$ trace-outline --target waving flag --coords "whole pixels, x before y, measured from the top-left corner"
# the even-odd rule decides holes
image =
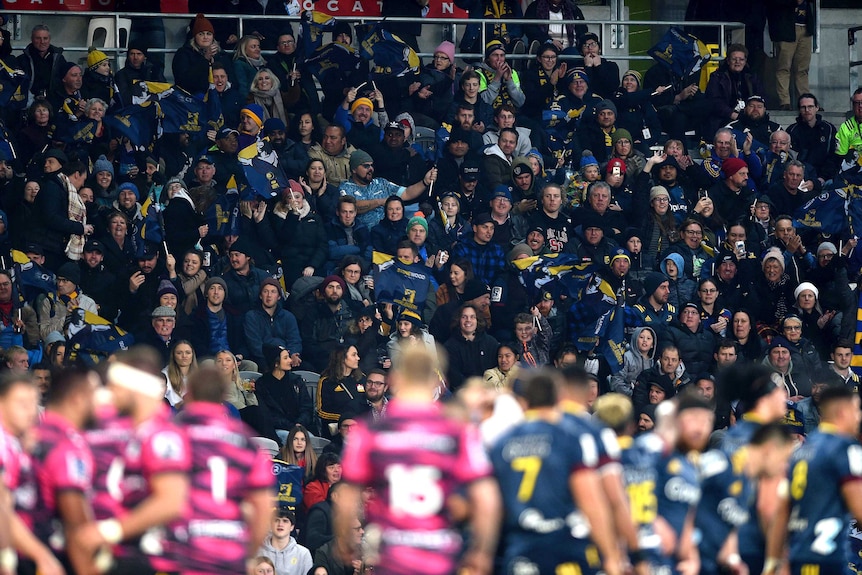
[[[160,82],[140,81],[133,84],[132,89],[132,104],[142,104],[146,102],[159,100],[162,94],[166,93],[172,88],[172,84]]]
[[[381,28],[380,23],[372,24],[359,24],[355,26],[355,32],[360,41],[360,54],[363,58],[374,61],[375,66],[371,73],[378,76],[393,76],[400,77],[417,72],[422,63],[413,49],[397,36],[388,31]]]
[[[577,298],[581,290],[586,284],[595,267],[594,263],[579,263],[577,256],[563,253],[555,253],[519,259],[514,262],[515,267],[521,270],[520,279],[530,297],[536,300],[543,291],[549,291],[556,297],[563,294],[573,298]]]
[[[70,323],[68,327],[69,349],[69,361],[80,361],[90,366],[100,363],[117,351],[129,349],[135,343],[134,336],[101,317],[83,309],[79,308],[72,311]]]
[[[692,75],[699,73],[705,63],[710,60],[711,55],[705,44],[697,38],[676,27],[671,27],[657,44],[647,51],[650,56],[666,68],[670,70],[676,82],[683,82]]]
[[[428,296],[428,290],[430,283],[429,267],[421,264],[405,264],[396,258],[390,256],[388,261],[374,268],[374,281],[376,302],[392,303],[401,307],[421,314]],[[374,252],[374,259],[375,263],[386,260],[379,252]]]
[[[854,235],[859,235],[862,230],[862,174],[858,171],[850,171],[839,174],[833,181],[843,191],[847,198],[846,207],[848,218],[849,231]]]
[[[94,120],[86,120],[71,121],[60,115],[57,118],[57,123],[52,126],[52,131],[51,138],[67,144],[74,143],[86,145],[92,143],[96,136],[97,122]]]
[[[301,22],[302,40],[306,58],[310,57],[314,52],[322,46],[325,33],[334,29],[336,23],[336,19],[329,15],[318,11],[307,11],[303,13]]]
[[[207,210],[204,214],[205,221],[210,230],[209,235],[223,237],[229,235],[239,235],[239,210],[238,203],[235,196],[220,195]]]
[[[28,85],[29,77],[23,70],[10,67],[0,58],[0,106],[9,109],[15,109],[19,110],[25,108],[28,99],[25,87]]]
[[[617,294],[612,285],[598,273],[593,273],[569,310],[570,332],[575,346],[582,351],[590,351],[594,350],[606,359],[614,373],[621,368],[624,350],[624,316],[623,309],[619,304]]]
[[[312,56],[307,59],[305,63],[308,70],[319,79],[323,79],[330,71],[337,70],[347,73],[354,70],[358,70],[361,64],[361,60],[352,47],[339,43],[335,42],[324,46],[315,51]]]
[[[12,262],[13,301],[18,303],[25,302],[32,304],[37,296],[50,293],[56,291],[56,278],[53,273],[30,260],[25,253],[18,250],[11,250]]]
[[[794,214],[793,226],[798,229],[811,229],[830,234],[841,234],[848,226],[847,208],[848,200],[847,193],[841,189],[833,189],[831,190],[824,190],[818,195],[799,207]],[[862,197],[849,203],[854,206],[857,216],[862,216]],[[862,219],[856,218],[856,222],[862,222]]]
[[[124,136],[129,139],[130,143],[134,146],[148,147],[153,141],[156,135],[158,108],[153,102],[147,102],[143,104],[127,106],[114,115],[106,116],[103,121],[115,134]]]
[[[249,185],[242,192],[241,200],[253,200],[257,195],[266,199],[278,196],[283,189],[288,186],[288,180],[283,170],[278,164],[278,158],[268,138],[263,138],[241,150],[237,155]]]

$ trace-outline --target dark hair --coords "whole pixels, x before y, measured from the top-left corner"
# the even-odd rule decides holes
[[[514,128],[510,128],[509,127],[505,128],[501,128],[498,133],[500,137],[504,133],[511,133],[515,135],[516,143],[519,139],[519,135],[518,131]]]
[[[457,106],[457,110],[459,111],[463,110],[470,111],[475,111],[475,107],[472,103],[466,102],[460,102]]]
[[[43,99],[40,99],[35,101],[28,109],[27,114],[28,118],[31,122],[35,122],[35,110],[40,107],[47,109],[49,113],[49,125],[54,116],[54,110],[52,105],[48,101]]]
[[[290,120],[287,134],[288,138],[298,143],[303,139],[299,132],[299,125],[303,115],[309,115],[312,122],[312,131],[310,135],[312,142],[317,142],[321,140],[322,132],[318,122],[314,114],[307,110],[296,112]]]
[[[730,348],[730,347],[734,348],[734,352],[738,352],[738,347],[736,342],[728,338],[723,338],[716,344],[715,351],[717,352],[722,349]]]
[[[760,427],[753,435],[750,441],[750,445],[760,446],[770,442],[778,442],[781,444],[786,445],[790,443],[792,439],[791,435],[782,423],[770,423]]]
[[[572,344],[564,344],[558,351],[555,356],[555,361],[560,361],[564,356],[572,354],[579,357],[580,353],[578,349]]]
[[[60,346],[67,347],[67,343],[65,339],[64,340],[56,341],[50,343],[47,347],[44,355],[48,358],[49,363],[53,361],[53,358],[57,350]],[[62,363],[53,368],[56,369],[62,367]]]
[[[697,286],[697,291],[699,292],[703,286],[707,283],[711,283],[712,284],[717,288],[718,288],[717,282],[710,277],[706,277],[708,278],[703,278],[698,281]]]
[[[576,365],[574,366],[568,366],[562,369],[563,381],[564,388],[565,387],[584,390],[589,388],[591,379],[587,371],[581,366]]]
[[[318,480],[322,482],[327,482],[326,468],[331,465],[340,463],[340,459],[337,454],[330,452],[324,452],[319,456],[314,472],[314,480]]]
[[[852,341],[849,339],[844,338],[840,338],[834,342],[834,343],[831,347],[830,352],[834,353],[837,348],[847,348],[853,350],[854,345]]]
[[[62,173],[68,176],[77,173],[82,173],[87,176],[88,172],[87,165],[80,160],[75,160],[70,160],[67,164],[62,167]],[[113,186],[114,182],[112,177],[112,181],[111,185]]]
[[[348,352],[351,347],[357,348],[353,345],[345,345],[332,350],[329,356],[329,360],[326,368],[321,374],[321,379],[328,378],[338,381],[342,379],[343,375],[344,364]],[[360,369],[355,369],[349,376],[358,380],[362,378],[364,374]]]
[[[75,394],[91,386],[91,381],[89,377],[89,370],[83,367],[77,366],[62,369],[54,375],[46,396],[46,405],[53,406],[59,405],[66,401]]]
[[[19,373],[10,371],[0,375],[0,398],[5,397],[16,385],[25,385],[34,388],[35,384],[30,374],[28,373]],[[48,369],[46,366],[42,369]]]
[[[384,205],[384,209],[386,209],[390,203],[397,201],[397,202],[401,203],[403,208],[404,203],[401,197],[398,196],[393,194],[388,197],[385,201]]]
[[[344,195],[339,197],[338,204],[339,204],[337,209],[340,209],[341,204],[346,204],[344,203],[350,204],[356,207],[357,201],[355,197],[350,195]]]
[[[742,44],[736,43],[732,43],[727,47],[726,52],[727,55],[726,58],[729,58],[732,53],[736,52],[740,52],[744,54],[747,58],[749,55],[748,49]]]
[[[464,303],[459,307],[454,315],[451,324],[452,332],[460,332],[460,320],[461,316],[466,309],[473,309],[477,318],[477,327],[476,332],[479,333],[484,331],[487,326],[485,319],[478,307],[471,303]]]
[[[344,270],[347,266],[352,265],[359,265],[361,272],[359,273],[363,273],[367,270],[365,261],[361,257],[354,255],[345,255],[340,261],[337,268],[337,275],[344,277]]]
[[[414,243],[409,240],[402,240],[397,243],[396,249],[396,254],[398,249],[410,249],[414,255],[414,257],[419,255],[419,249]]]
[[[215,367],[202,367],[192,373],[188,378],[187,387],[189,393],[194,401],[198,401],[212,403],[221,403],[224,399],[226,388],[226,381],[221,375]]]
[[[499,355],[500,351],[504,348],[510,349],[518,360],[520,355],[518,346],[513,342],[502,342],[497,347],[496,354]]]
[[[464,83],[468,80],[475,79],[481,81],[480,75],[476,71],[471,70],[463,73],[459,82],[459,87],[463,88]]]
[[[450,262],[450,271],[452,266],[457,266],[464,272],[465,276],[465,282],[475,278],[472,262],[468,259],[463,257],[455,259]],[[450,284],[449,280],[447,278],[447,284]]]
[[[344,127],[338,124],[332,123],[327,126],[323,131],[324,133],[327,129],[331,128],[335,128],[339,130],[342,138],[346,138],[346,131]]]
[[[548,369],[544,369],[530,375],[525,383],[524,398],[527,402],[529,408],[553,407],[557,401],[557,378],[554,376],[554,372]]]
[[[516,116],[517,112],[513,105],[508,104],[504,104],[497,108],[494,112],[494,117],[496,118],[500,116],[504,112],[509,112]]]

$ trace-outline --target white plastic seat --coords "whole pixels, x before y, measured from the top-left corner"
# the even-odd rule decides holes
[[[120,48],[125,50],[128,46],[131,24],[131,19],[125,18],[116,19],[109,17],[96,17],[89,20],[87,39],[87,47],[94,47],[98,49],[105,48]],[[121,54],[118,59],[117,69],[121,69],[125,62],[125,54]],[[116,31],[115,24],[119,22],[119,46],[116,45]]]
[[[260,450],[269,453],[271,458],[275,458],[279,456],[280,448],[277,442],[271,439],[264,437],[251,437],[252,440]]]

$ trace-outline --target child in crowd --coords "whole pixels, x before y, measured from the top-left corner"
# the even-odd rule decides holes
[[[622,369],[611,377],[610,385],[613,392],[621,393],[631,397],[634,385],[640,373],[653,366],[657,340],[655,332],[651,327],[642,327],[634,330],[631,337],[629,349],[624,353],[624,363]]]
[[[521,364],[525,367],[539,367],[549,363],[549,353],[551,338],[553,334],[552,329],[546,318],[542,316],[537,307],[530,307],[530,314],[522,313],[515,316],[514,323],[515,333],[521,359]]]
[[[682,256],[676,253],[672,253],[667,255],[661,263],[660,269],[669,279],[669,285],[670,291],[668,299],[668,303],[679,309],[686,303],[692,301],[695,295],[696,285],[695,281],[683,275],[684,264]]]

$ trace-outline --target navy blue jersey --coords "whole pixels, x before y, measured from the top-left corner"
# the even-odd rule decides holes
[[[592,420],[590,415],[586,410],[580,409],[574,409],[567,412],[564,407],[563,420],[568,420],[585,429],[593,436],[597,446],[598,454],[598,462],[597,467],[600,469],[606,466],[618,463],[620,456],[620,450],[615,433],[610,429],[606,427],[599,422]]]
[[[718,449],[704,453],[699,459],[699,469],[701,480],[701,499],[697,509],[695,521],[701,559],[701,575],[711,575],[718,572],[716,556],[732,530],[746,523],[749,518],[750,485],[743,478],[743,468],[746,449],[739,449],[732,458],[722,450]]]
[[[656,558],[660,555],[660,539],[655,530],[654,526],[658,515],[657,480],[658,473],[656,468],[657,456],[641,441],[634,440],[630,437],[619,437],[619,445],[621,449],[620,462],[622,466],[622,477],[629,503],[632,519],[638,531],[638,546],[640,550],[647,552]]]
[[[575,504],[569,483],[572,473],[588,468],[594,468],[598,461],[598,450],[593,436],[575,422],[567,418],[555,424],[542,420],[529,420],[512,429],[499,440],[491,452],[491,459],[502,493],[505,513],[502,536],[503,559],[506,573],[553,573],[566,564],[573,563],[584,572],[589,572],[601,566],[596,548],[589,541],[589,526]]]
[[[849,571],[848,572],[852,574],[857,574],[862,573],[862,530],[855,519],[849,524],[848,539],[846,547],[846,559]]]
[[[833,433],[827,425],[821,424],[820,428],[809,435],[806,442],[792,454],[789,468],[790,494],[790,518],[788,522],[790,564],[795,567],[811,565],[821,566],[827,572],[845,565],[845,544],[850,516],[848,509],[841,492],[842,485],[846,482],[862,479],[862,447],[854,439]]]
[[[697,467],[687,456],[677,451],[660,456],[657,462],[657,487],[658,513],[669,525],[673,529],[678,542],[682,534],[688,514],[697,506],[701,496],[701,490]]]
[[[759,573],[762,569],[765,558],[766,539],[762,530],[756,507],[757,499],[757,484],[742,474],[741,479],[745,484],[750,495],[748,502],[748,520],[739,528],[738,547],[739,553],[752,573]],[[762,427],[762,423],[753,420],[744,415],[733,427],[729,428],[722,441],[721,448],[732,460],[746,447],[755,433]]]

